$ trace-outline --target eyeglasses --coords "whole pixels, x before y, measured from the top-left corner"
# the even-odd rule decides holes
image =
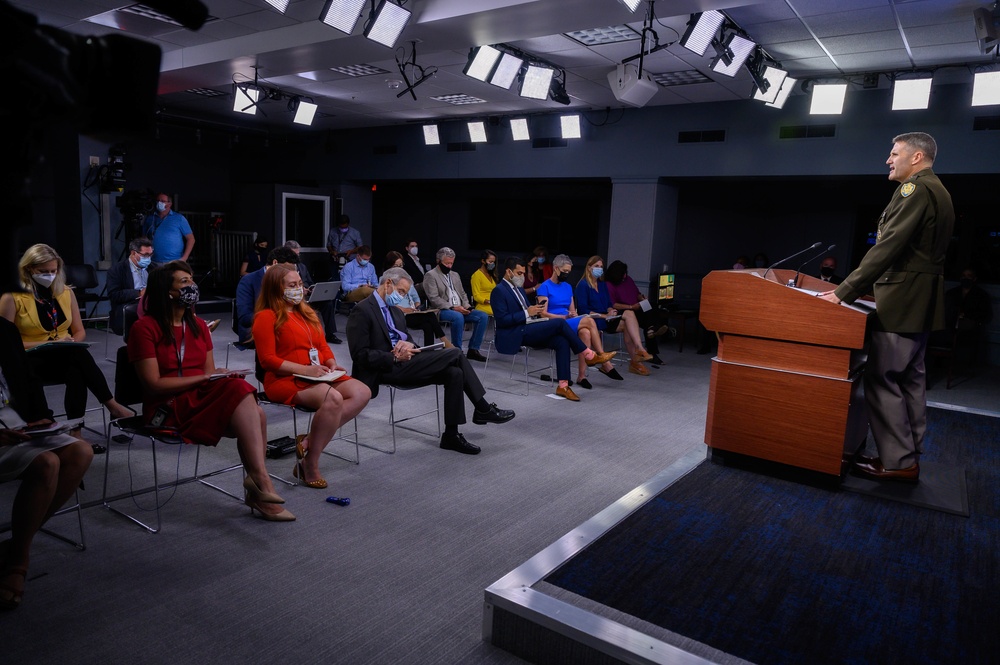
[[[153,254],[152,252],[147,253],[139,252],[138,251],[137,255],[143,258],[151,258]]]

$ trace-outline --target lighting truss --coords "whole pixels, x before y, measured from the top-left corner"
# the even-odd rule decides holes
[[[363,33],[366,38],[388,47],[393,47],[412,16],[410,11],[388,0],[381,0],[370,16]]]
[[[352,33],[361,15],[362,11],[368,0],[327,0],[319,18],[325,24],[347,34]]]

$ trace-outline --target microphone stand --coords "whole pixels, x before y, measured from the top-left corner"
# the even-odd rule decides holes
[[[789,281],[788,286],[798,288],[798,281],[803,267],[812,261],[833,250],[836,246],[835,244],[831,244],[830,246],[821,252],[813,256],[799,266],[793,279]]]
[[[773,268],[799,256],[822,245],[819,241],[804,249],[774,263],[765,270],[763,277],[766,279],[767,275]]]

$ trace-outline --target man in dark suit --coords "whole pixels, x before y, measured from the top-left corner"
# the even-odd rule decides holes
[[[916,132],[895,136],[888,161],[890,179],[900,183],[879,221],[876,243],[837,289],[821,295],[829,301],[851,303],[874,286],[877,309],[863,381],[871,428],[879,454],[878,458],[861,457],[856,465],[856,472],[866,477],[917,482],[926,424],[925,352],[930,332],[945,327],[943,266],[955,219],[951,196],[931,169],[937,153],[936,141],[928,134]]]
[[[405,388],[435,384],[443,385],[445,394],[445,430],[440,443],[441,448],[468,454],[479,454],[480,448],[468,442],[457,427],[466,422],[463,391],[475,408],[473,419],[474,424],[503,423],[515,418],[514,411],[501,409],[485,400],[485,391],[470,363],[458,348],[439,349],[420,352],[411,341],[404,314],[397,306],[407,294],[413,281],[402,268],[391,268],[384,273],[375,292],[357,304],[349,315],[347,329],[348,344],[353,363],[352,376],[369,386],[374,398],[381,383]]]
[[[837,265],[836,258],[832,256],[827,256],[821,261],[820,270],[820,274],[818,278],[835,286],[841,284],[843,280],[843,278],[835,273]]]
[[[556,356],[556,371],[558,382],[556,394],[571,401],[579,401],[579,398],[569,386],[571,353],[583,354],[589,366],[599,365],[611,359],[616,353],[610,352],[598,354],[587,347],[564,319],[547,319],[535,321],[532,317],[536,317],[544,311],[545,305],[528,305],[527,297],[523,289],[525,270],[523,258],[511,257],[506,260],[504,278],[491,293],[491,305],[493,309],[496,327],[495,346],[500,353],[516,354],[522,346],[554,349]]]
[[[150,266],[153,252],[152,242],[147,237],[138,237],[129,242],[129,256],[111,267],[107,275],[107,287],[110,304],[110,326],[117,335],[123,335],[123,312],[124,306],[141,298],[145,289],[147,278],[147,270]]]

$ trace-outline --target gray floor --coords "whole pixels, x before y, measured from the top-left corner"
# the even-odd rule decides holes
[[[23,608],[2,616],[5,663],[121,662],[514,663],[522,661],[480,641],[483,589],[549,544],[692,449],[702,449],[710,357],[668,345],[661,354],[668,364],[648,377],[628,376],[618,384],[592,371],[593,391],[580,390],[581,403],[550,399],[537,383],[528,398],[490,391],[488,399],[518,412],[511,424],[463,427],[468,439],[484,448],[480,456],[468,457],[438,449],[436,438],[402,431],[396,456],[363,449],[360,466],[327,457],[321,466],[331,487],[325,491],[278,486],[297,522],[277,525],[250,518],[247,508],[228,497],[192,483],[180,487],[163,509],[164,531],[153,536],[98,506],[83,511],[89,548],[81,553],[42,535],[36,540]],[[939,381],[928,394],[929,400],[996,411],[1000,371],[988,367],[947,391]],[[150,471],[148,446],[110,444],[111,493],[147,483]],[[369,405],[358,419],[362,440],[381,446],[390,444],[387,391]],[[237,461],[233,441],[224,440],[217,449],[203,449],[202,463],[212,468]],[[160,455],[160,473],[169,476],[192,463],[193,449]],[[87,478],[84,502],[100,499],[105,459],[98,456]],[[270,439],[291,433],[291,419],[285,409],[268,409]],[[405,392],[400,408],[418,410],[433,403],[433,390]],[[93,352],[112,379],[115,365],[104,361],[103,332],[92,331]],[[231,334],[225,321],[215,336],[220,366]],[[269,460],[271,473],[291,479],[292,459]],[[15,484],[0,485],[0,520],[4,522]],[[512,385],[492,362],[486,387]],[[324,502],[326,495],[350,496],[352,504],[345,508]],[[220,481],[236,491],[241,475],[232,472]],[[73,521],[65,516],[53,520],[53,527],[68,531]],[[333,345],[339,361],[348,365],[347,345]],[[230,359],[231,368],[251,365],[247,354]],[[145,494],[138,502],[148,508],[153,496]],[[62,400],[50,387],[54,407]]]

